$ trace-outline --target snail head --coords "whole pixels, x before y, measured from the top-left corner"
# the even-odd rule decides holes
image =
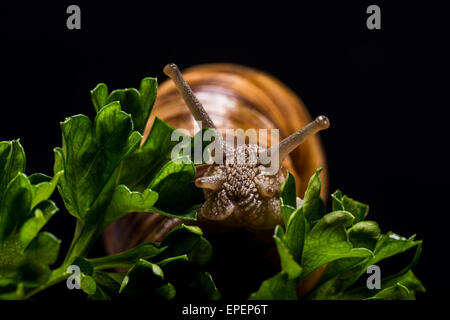
[[[324,116],[320,116],[302,129],[296,132],[269,149],[251,143],[237,146],[226,145],[219,133],[218,137],[225,153],[225,161],[221,164],[212,163],[202,176],[198,177],[194,182],[197,187],[204,189],[206,201],[199,210],[198,215],[199,220],[219,222],[224,225],[232,227],[244,227],[248,229],[270,229],[282,223],[279,198],[280,190],[285,178],[281,168],[282,161],[298,146],[310,136],[321,130],[329,128],[329,120]],[[217,130],[213,122],[182,76],[177,66],[173,63],[167,65],[164,69],[164,73],[172,79],[190,110],[196,120],[201,122],[203,127]],[[278,166],[276,172],[266,170],[268,166],[260,162],[258,156],[262,151],[269,154],[278,153]]]

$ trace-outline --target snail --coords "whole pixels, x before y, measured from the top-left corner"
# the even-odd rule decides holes
[[[296,179],[298,201],[301,201],[310,177],[318,167],[322,167],[323,195],[327,193],[327,175],[325,155],[318,137],[315,133],[329,127],[330,123],[326,116],[319,116],[313,121],[301,100],[288,88],[277,79],[261,71],[239,65],[218,63],[195,66],[184,71],[183,76],[175,64],[168,64],[163,71],[170,79],[159,86],[155,106],[146,127],[143,140],[147,137],[155,117],[161,118],[174,127],[187,129],[193,135],[196,130],[195,121],[199,121],[203,127],[218,131],[223,134],[226,129],[279,129],[282,140],[279,144],[271,145],[271,141],[264,145],[248,143],[235,148],[218,134],[218,142],[223,148],[225,161],[221,164],[214,163],[197,167],[195,185],[204,190],[205,202],[199,210],[196,224],[211,230],[219,230],[223,228],[244,228],[250,230],[272,230],[278,224],[282,224],[279,199],[280,191],[287,169]],[[105,230],[104,237],[106,250],[110,254],[116,253],[129,249],[142,242],[160,242],[167,232],[182,222],[178,219],[170,218],[156,214],[129,215],[114,223]],[[265,174],[265,165],[257,161],[244,162],[243,166],[235,161],[238,155],[243,155],[245,159],[264,150],[271,152],[279,152],[279,164],[274,174]]]

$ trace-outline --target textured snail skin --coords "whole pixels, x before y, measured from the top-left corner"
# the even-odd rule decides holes
[[[302,101],[288,88],[278,80],[264,72],[235,64],[205,64],[183,70],[183,76],[219,131],[224,134],[226,129],[280,129],[280,140],[285,138],[310,123],[312,119]],[[196,178],[203,177],[230,176],[226,184],[215,190],[204,188],[206,201],[199,211],[197,224],[207,232],[245,226],[249,229],[260,230],[270,228],[277,224],[282,224],[279,205],[279,191],[284,179],[286,168],[294,175],[297,187],[297,195],[303,198],[309,179],[319,167],[325,168],[322,173],[322,196],[326,197],[328,186],[327,165],[322,147],[318,135],[310,136],[302,145],[293,150],[283,162],[283,168],[273,177],[258,177],[273,186],[273,190],[258,190],[254,182],[258,174],[258,166],[246,169],[225,165],[198,166]],[[104,234],[105,246],[108,253],[113,254],[127,250],[143,242],[160,242],[165,234],[182,221],[157,214],[140,214],[130,214],[107,227]],[[156,102],[144,133],[144,139],[148,136],[155,117],[161,118],[174,127],[186,129],[192,136],[198,129],[192,115],[172,81],[168,79],[159,85]],[[299,296],[308,291],[320,275],[320,271],[312,274],[299,288]],[[269,135],[266,147],[272,147]],[[205,184],[213,182],[204,179]],[[245,211],[250,206],[253,210]]]
[[[256,155],[262,148],[254,144],[240,146],[232,151],[223,164],[217,165],[214,164],[209,167],[204,175],[206,177],[220,177],[222,181],[216,190],[205,189],[205,197],[206,201],[200,209],[198,215],[200,222],[204,220],[211,220],[219,222],[225,226],[229,227],[240,228],[244,227],[251,230],[266,229],[272,229],[278,224],[282,224],[282,218],[280,210],[279,191],[285,178],[280,169],[275,175],[267,175],[263,174],[265,167],[257,161],[249,161],[252,156],[256,159]],[[245,161],[246,165],[238,164],[237,157],[238,154],[245,155]],[[261,186],[264,186],[264,190],[261,190]],[[266,192],[268,188],[272,192]],[[232,156],[233,160],[229,160]]]

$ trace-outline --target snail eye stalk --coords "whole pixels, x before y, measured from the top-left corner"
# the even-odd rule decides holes
[[[172,79],[181,95],[182,95],[183,99],[189,108],[194,117],[197,121],[201,121],[203,128],[212,128],[216,129],[216,127],[211,119],[200,102],[195,96],[192,90],[183,77],[176,64],[170,63],[165,66],[163,72]]]
[[[220,140],[217,142],[222,146],[222,150],[225,150],[225,144],[220,133],[217,129],[215,125],[198,99],[197,99],[192,90],[183,77],[177,65],[173,63],[170,63],[165,66],[163,70],[166,75],[171,78],[186,104],[194,117],[194,119],[201,122],[203,128],[208,128],[213,129],[217,131],[217,136]]]
[[[297,147],[301,144],[308,138],[314,134],[322,130],[329,128],[330,122],[326,116],[318,116],[315,120],[311,122],[303,128],[281,141],[278,145],[272,148],[272,152],[276,152],[276,149],[278,149],[279,155],[279,161],[280,167],[283,160]]]
[[[220,176],[214,175],[216,176],[208,176],[197,178],[195,181],[195,185],[200,188],[213,190],[214,191],[218,190],[222,185],[224,181],[224,179]]]

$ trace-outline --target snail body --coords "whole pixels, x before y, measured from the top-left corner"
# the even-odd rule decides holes
[[[173,80],[162,83],[159,87],[155,106],[144,133],[144,140],[148,135],[155,117],[161,118],[176,128],[183,128],[194,134],[198,129],[195,121],[200,121],[204,128],[214,129],[223,134],[226,129],[278,129],[283,140],[278,144],[268,140],[266,145],[246,144],[235,148],[221,140],[225,156],[225,163],[198,167],[195,183],[199,187],[204,189],[206,201],[198,212],[198,225],[203,226],[211,226],[211,230],[225,228],[245,228],[251,230],[273,229],[277,224],[282,224],[279,199],[280,188],[284,180],[286,168],[296,179],[298,197],[303,197],[310,177],[318,167],[326,168],[326,161],[318,136],[313,134],[328,127],[329,123],[326,117],[320,116],[313,121],[301,100],[281,82],[266,73],[247,67],[231,64],[213,64],[196,66],[184,71],[182,76],[175,64],[165,66],[164,72]],[[160,242],[165,234],[182,221],[157,214],[141,214],[127,216],[109,226],[104,233],[106,249],[111,254],[127,250],[142,242]],[[238,154],[248,157],[263,150],[280,152],[280,164],[275,174],[264,174],[265,165],[257,161],[248,165],[240,165],[233,161]],[[326,194],[327,186],[326,169],[324,171],[322,192]]]

